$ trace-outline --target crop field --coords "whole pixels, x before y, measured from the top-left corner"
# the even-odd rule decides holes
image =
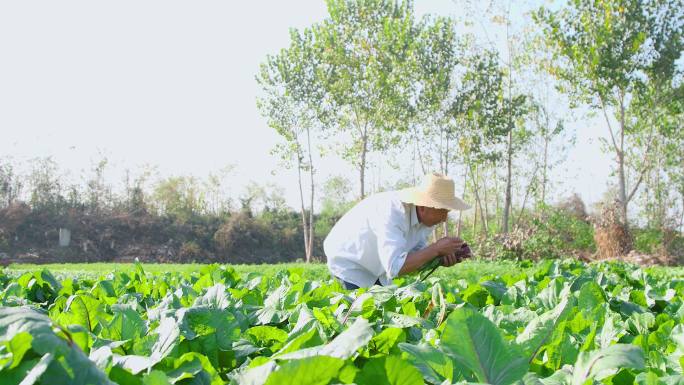
[[[390,384],[394,385],[476,383],[505,384],[684,384],[684,281],[681,269],[661,268],[643,269],[616,261],[588,264],[572,260],[531,263],[470,261],[439,272],[422,282],[415,275],[396,279],[394,286],[347,291],[329,277],[323,265],[296,265],[229,266],[209,265],[14,265],[0,272],[0,384],[115,384],[148,385],[179,384]]]

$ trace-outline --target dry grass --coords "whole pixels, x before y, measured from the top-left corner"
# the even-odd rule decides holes
[[[620,206],[616,203],[604,206],[599,216],[594,218],[593,224],[594,226],[594,239],[596,244],[597,250],[595,258],[601,260],[608,259],[621,258],[627,255],[632,248],[632,240],[626,226],[620,218]]]

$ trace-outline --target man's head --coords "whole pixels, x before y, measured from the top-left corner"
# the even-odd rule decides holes
[[[429,207],[423,206],[416,206],[416,212],[419,222],[429,227],[433,226],[446,220],[449,210]]]
[[[446,213],[449,210],[465,210],[470,208],[470,206],[455,196],[455,185],[452,179],[444,175],[432,173],[434,174],[427,174],[420,185],[415,187],[404,189],[399,191],[402,201],[406,203],[411,203],[417,206],[421,206],[431,210],[441,210],[439,216],[446,220]],[[432,216],[428,212],[427,216]]]

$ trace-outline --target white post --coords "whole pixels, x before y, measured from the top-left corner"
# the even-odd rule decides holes
[[[64,228],[60,228],[59,231],[59,246],[62,247],[68,247],[70,243],[70,237],[71,233],[69,229]]]

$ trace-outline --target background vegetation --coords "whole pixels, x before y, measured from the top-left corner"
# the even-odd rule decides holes
[[[239,197],[228,197],[225,192],[230,186],[231,169],[202,180],[192,176],[159,177],[151,167],[128,175],[119,185],[105,179],[107,158],[98,160],[74,182],[49,157],[22,163],[8,158],[0,159],[0,250],[3,262],[129,261],[136,257],[149,262],[210,262],[257,263],[324,260],[320,244],[334,223],[350,206],[370,193],[413,185],[422,174],[436,170],[453,177],[463,198],[475,207],[434,232],[436,237],[454,233],[470,241],[479,256],[532,259],[573,255],[582,258],[630,257],[641,262],[679,263],[684,247],[684,152],[682,63],[684,8],[681,0],[578,0],[556,5],[517,5],[504,1],[461,3],[463,19],[434,15],[416,16],[412,1],[369,0],[328,0],[328,18],[307,28],[290,30],[290,45],[265,58],[255,76],[263,92],[257,101],[260,112],[282,140],[273,150],[287,168],[297,169],[300,207],[288,208],[278,187],[267,183],[250,185]],[[613,156],[612,175],[603,201],[588,209],[577,195],[563,198],[554,189],[562,175],[554,177],[576,141],[572,123],[603,116],[604,151]],[[347,161],[359,176],[355,183],[341,176],[319,181],[320,159],[333,154]],[[381,162],[397,170],[403,177],[369,184],[368,169]],[[57,247],[60,229],[71,230],[69,247]]]

